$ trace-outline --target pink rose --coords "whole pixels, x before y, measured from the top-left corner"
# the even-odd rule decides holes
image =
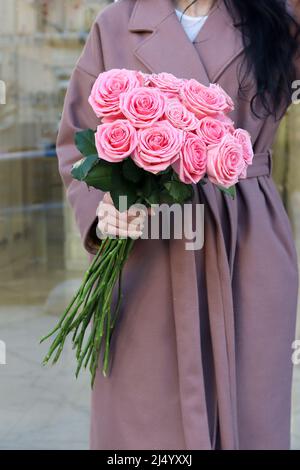
[[[101,73],[98,77],[94,84],[88,101],[92,107],[97,117],[112,116],[117,117],[121,116],[119,105],[119,100],[120,94],[143,85],[144,81],[142,74],[136,71],[124,69],[111,69],[111,70]]]
[[[221,95],[223,95],[226,103],[226,106],[224,110],[225,113],[228,113],[234,110],[234,103],[232,99],[219,84],[211,84],[209,88],[211,89],[209,90],[213,90]]]
[[[242,129],[236,129],[233,135],[238,141],[242,146],[244,159],[247,165],[251,165],[253,161],[254,154],[250,135],[246,130]]]
[[[173,168],[176,172],[182,182],[188,184],[197,183],[205,176],[207,169],[207,148],[202,139],[193,133],[189,132],[186,135],[185,139],[180,155],[179,159],[173,164]]]
[[[172,74],[163,72],[164,73],[154,74],[150,75],[149,80],[152,85],[158,88],[165,93],[170,97],[178,96],[180,90],[184,83],[183,80],[176,77]]]
[[[120,110],[129,121],[137,128],[144,128],[150,126],[161,118],[165,111],[166,101],[162,92],[154,88],[141,87],[122,94],[120,97]]]
[[[196,131],[197,135],[208,145],[217,144],[221,141],[228,131],[224,123],[219,120],[212,117],[205,117],[199,121],[198,127]]]
[[[234,123],[227,115],[223,114],[219,114],[214,118],[221,122],[223,123],[223,124],[226,128],[227,132],[230,132],[228,133],[233,134],[235,131]]]
[[[210,181],[215,184],[228,188],[237,183],[246,166],[243,155],[243,150],[242,145],[238,142],[236,138],[229,134],[227,134],[219,144],[208,146],[208,150],[207,173]]]
[[[150,86],[151,78],[152,74],[141,72],[140,72],[142,75],[143,76],[144,84],[143,86]]]
[[[180,91],[180,95],[183,102],[189,110],[193,112],[198,118],[206,117],[208,115],[214,117],[221,113],[228,112],[232,109],[233,104],[230,98],[220,86],[211,84],[209,87],[203,85],[194,79],[186,81]]]
[[[120,112],[120,116],[110,116],[102,117],[101,122],[104,123],[111,123],[115,121],[117,119],[123,119],[124,121],[124,117]]]
[[[165,170],[177,160],[183,143],[183,131],[176,129],[166,120],[162,120],[153,124],[150,128],[147,128],[138,130],[138,145],[132,157],[137,166],[138,166],[149,172],[156,174],[161,171]]]
[[[240,177],[241,179],[245,179],[247,176],[247,167],[252,164],[254,155],[251,139],[250,135],[246,130],[242,129],[236,129],[233,134],[234,136],[241,145],[243,149],[243,155],[246,165],[244,170]]]
[[[166,109],[165,112],[165,116],[170,123],[175,127],[181,129],[185,131],[191,131],[196,129],[198,125],[199,121],[192,112],[188,111],[186,107],[177,99],[171,99],[167,101]]]
[[[102,124],[98,126],[95,138],[96,147],[98,152],[99,158],[113,163],[120,162],[132,154],[137,145],[137,131],[127,120],[116,120],[112,123]]]

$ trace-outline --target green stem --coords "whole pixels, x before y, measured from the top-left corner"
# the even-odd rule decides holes
[[[74,296],[71,302],[65,311],[60,320],[54,329],[47,335],[43,337],[40,341],[40,343],[41,343],[48,339],[59,330],[68,314],[78,297],[80,297],[83,289],[84,289],[85,285],[88,280],[90,275],[94,268],[104,248],[100,248],[97,253],[91,265],[85,274],[84,279],[80,287]]]
[[[64,345],[65,339],[69,332],[73,330],[75,326],[80,325],[81,317],[85,317],[86,309],[89,309],[91,304],[99,293],[95,293],[90,301],[83,310],[80,315],[79,319],[77,318],[74,323],[73,321],[76,316],[79,309],[85,300],[86,292],[90,292],[88,288],[92,287],[100,272],[105,266],[107,259],[110,263],[110,258],[117,248],[116,246],[110,251],[112,244],[115,240],[110,240],[110,243],[107,243],[105,247],[101,252],[106,252],[96,269],[95,268],[97,262],[100,254],[100,249],[93,263],[91,268],[88,271],[91,277],[89,280],[87,273],[86,273],[83,285],[79,289],[77,294],[81,293],[78,301],[72,312],[67,317],[71,307],[79,295],[75,296],[74,300],[65,313],[54,330],[41,341],[43,341],[51,336],[60,329],[61,331],[53,342],[43,362],[45,365],[49,360],[55,351],[59,346],[59,350],[55,357],[54,361],[57,362],[58,359],[62,350],[60,344]],[[87,289],[83,289],[87,285]]]
[[[102,244],[91,265],[85,274],[82,284],[55,328],[51,333],[42,339],[42,341],[57,333],[44,360],[44,364],[48,362],[55,352],[53,363],[57,362],[63,349],[68,334],[73,332],[72,340],[74,349],[76,349],[77,364],[76,375],[77,377],[84,363],[85,368],[89,365],[91,373],[91,380],[93,386],[95,378],[102,346],[102,340],[105,341],[102,373],[107,376],[109,367],[111,337],[115,328],[121,305],[122,295],[122,271],[134,244],[134,240],[128,239],[106,239]],[[118,279],[117,303],[112,316],[111,310],[113,294]],[[90,334],[86,337],[86,331],[91,321],[93,325]]]

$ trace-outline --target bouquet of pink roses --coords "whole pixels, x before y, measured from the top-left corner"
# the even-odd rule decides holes
[[[72,167],[72,177],[110,194],[115,206],[119,208],[119,196],[126,196],[128,207],[139,202],[149,207],[153,204],[182,204],[193,198],[193,184],[204,184],[209,180],[230,196],[235,197],[235,184],[241,179],[246,177],[247,167],[252,163],[253,153],[250,136],[244,129],[236,129],[228,114],[234,107],[232,100],[218,84],[211,84],[208,88],[195,80],[180,79],[168,73],[150,74],[124,69],[113,69],[99,75],[90,94],[89,102],[100,122],[96,130],[87,129],[77,133],[75,137],[76,146],[84,157]],[[115,327],[121,303],[121,277],[123,268],[135,241],[127,238],[107,238],[101,242],[100,248],[86,274],[82,284],[54,330],[41,341],[56,335],[44,362],[48,362],[52,356],[55,363],[60,356],[67,336],[71,333],[78,363],[76,376],[83,365],[90,368],[93,384],[102,348],[103,352],[103,374],[108,375],[111,337]],[[117,307],[112,312],[112,298],[117,282],[119,282]]]

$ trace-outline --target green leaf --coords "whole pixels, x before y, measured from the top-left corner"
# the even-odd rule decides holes
[[[162,204],[166,204],[171,205],[177,202],[174,199],[169,193],[166,189],[163,189],[160,193],[160,198],[159,203]]]
[[[161,191],[157,189],[158,190],[153,191],[149,196],[145,197],[145,201],[150,205],[160,204],[161,202]]]
[[[168,167],[167,169],[162,171],[158,173],[159,177],[160,175],[164,175],[171,174],[172,171],[173,173],[173,171],[172,167]]]
[[[181,181],[178,174],[173,170],[171,174],[171,180],[174,181],[181,182]]]
[[[71,175],[72,175],[74,179],[76,179],[80,181],[85,181],[85,179],[92,168],[99,162],[99,158],[97,154],[95,155],[90,155],[87,157],[83,158],[74,164],[71,171]]]
[[[124,177],[129,181],[136,183],[140,182],[144,175],[144,170],[140,168],[135,164],[131,158],[128,158],[123,162],[122,169]]]
[[[163,187],[165,183],[166,183],[173,180],[174,178],[175,173],[173,169],[169,169],[164,172],[162,172],[158,173],[159,179],[159,183],[161,187]]]
[[[122,169],[122,165],[120,165],[121,171],[114,171],[112,178],[112,189],[111,196],[113,200],[116,207],[120,210],[119,205],[119,196],[127,196],[127,204],[128,208],[138,200],[138,188],[136,184],[132,182],[127,180],[123,175]]]
[[[236,195],[236,188],[237,187],[233,186],[229,188],[225,188],[221,186],[218,186],[218,187],[221,191],[229,196],[233,199],[235,199]]]
[[[83,155],[87,157],[87,156],[97,154],[97,151],[95,143],[95,132],[91,129],[80,131],[75,133],[75,143],[77,148]]]
[[[174,201],[178,203],[182,203],[191,199],[192,199],[194,193],[192,185],[188,185],[184,183],[177,181],[170,181],[166,183],[165,182],[164,186],[167,191]]]
[[[98,158],[98,162],[91,167],[88,172],[84,172],[86,176],[82,177],[83,172],[81,164],[81,181],[83,181],[89,186],[91,186],[104,192],[110,192],[112,198],[117,208],[119,208],[119,196],[127,196],[128,207],[136,202],[138,198],[136,185],[133,183],[125,179],[122,172],[122,163],[113,163],[107,162]]]
[[[144,183],[141,189],[141,192],[144,198],[150,198],[152,194],[160,190],[159,183],[159,178],[153,174],[147,173],[145,179]]]
[[[138,198],[137,193],[135,189],[132,185],[128,184],[126,187],[123,183],[122,187],[115,187],[112,191],[111,189],[110,194],[114,203],[115,207],[119,210],[120,210],[119,203],[119,197],[122,196],[126,196],[127,198],[127,207],[125,210],[129,209],[129,207],[137,202]]]
[[[110,163],[102,160],[98,160],[100,161],[91,169],[87,175],[84,180],[88,186],[92,186],[105,192],[110,191],[115,188],[114,181],[114,177],[116,173],[121,173],[121,168],[119,164]]]

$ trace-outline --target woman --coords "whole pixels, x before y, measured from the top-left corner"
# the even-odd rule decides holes
[[[91,449],[289,449],[292,363],[291,347],[294,337],[298,278],[296,255],[289,222],[271,177],[271,145],[281,117],[290,103],[290,84],[296,76],[297,24],[288,14],[284,1],[277,0],[225,0],[193,2],[193,15],[206,17],[193,43],[176,10],[183,11],[190,2],[166,0],[122,0],[105,9],[96,19],[84,50],[75,67],[67,93],[58,139],[59,168],[87,251],[93,256],[99,243],[96,234],[97,223],[107,236],[127,229],[127,223],[110,221],[105,226],[95,214],[102,194],[70,178],[71,167],[80,157],[72,141],[77,130],[96,127],[98,123],[87,101],[94,80],[101,71],[116,68],[138,69],[148,73],[165,71],[184,78],[195,78],[204,84],[217,81],[235,101],[236,109],[231,115],[237,126],[251,132],[255,154],[254,162],[247,179],[239,183],[235,200],[221,193],[210,184],[197,188],[195,202],[205,204],[205,244],[201,251],[185,251],[185,240],[138,240],[126,267],[122,316],[113,345],[114,360],[110,377],[104,378],[99,370],[92,396]],[[103,201],[110,214],[116,214],[108,194]]]

